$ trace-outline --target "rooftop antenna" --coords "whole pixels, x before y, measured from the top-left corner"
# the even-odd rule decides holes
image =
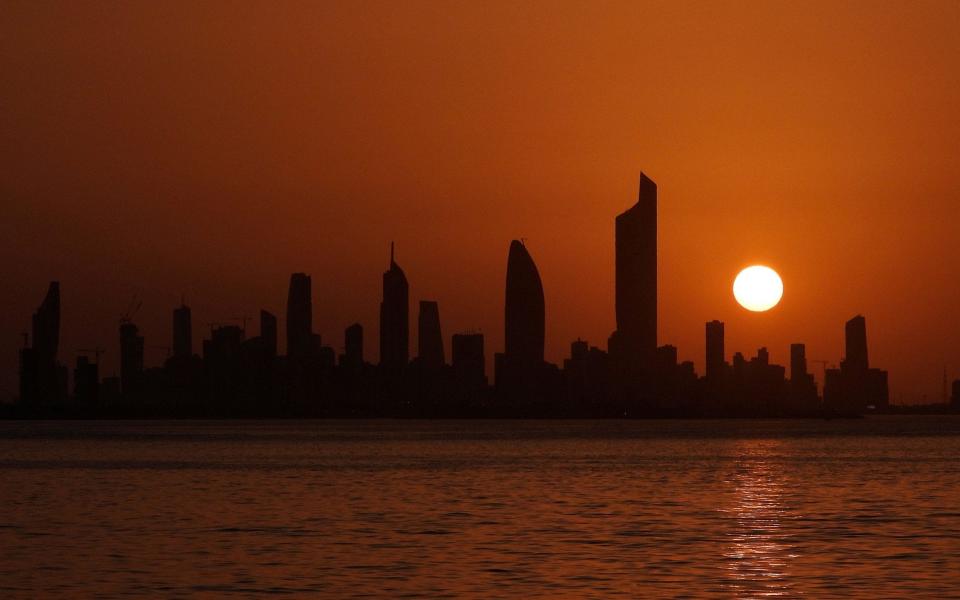
[[[394,243],[395,242],[391,241],[390,248],[390,261],[391,265],[393,265],[395,261],[394,260]]]

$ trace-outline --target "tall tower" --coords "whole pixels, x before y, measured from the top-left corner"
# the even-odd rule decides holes
[[[791,381],[796,383],[801,382],[805,382],[808,378],[808,368],[805,347],[803,343],[796,343],[791,345]]]
[[[174,309],[173,314],[173,356],[177,358],[189,358],[193,355],[192,348],[192,326],[191,309],[187,306],[182,304],[179,308]]]
[[[404,272],[394,260],[394,246],[391,242],[390,268],[383,273],[383,299],[380,306],[380,366],[389,370],[398,371],[406,366],[409,358],[409,287]]]
[[[506,282],[505,307],[505,358],[512,362],[538,366],[544,361],[545,327],[545,303],[542,283],[536,265],[524,245],[519,240],[513,240],[509,249]]]
[[[130,322],[122,322],[120,326],[120,362],[121,394],[128,398],[142,389],[144,362],[144,337],[139,334],[138,326]]]
[[[440,368],[445,362],[445,357],[442,337],[438,304],[436,301],[420,301],[418,323],[418,358],[424,366],[432,368]]]
[[[710,381],[719,381],[723,378],[726,365],[725,360],[725,326],[723,322],[715,320],[706,324],[706,378]]]
[[[638,200],[636,204],[616,218],[615,240],[616,258],[616,288],[615,292],[617,333],[617,348],[629,362],[650,360],[657,346],[657,188],[655,183],[641,172]]]
[[[304,358],[309,355],[313,344],[312,321],[312,306],[311,277],[303,273],[293,273],[290,278],[287,307],[287,354],[289,358],[294,359]]]
[[[853,371],[867,371],[869,367],[867,344],[866,322],[864,316],[858,315],[846,323],[845,329],[846,345],[846,354],[844,366]]]
[[[46,296],[32,318],[33,347],[40,362],[54,362],[58,351],[60,332],[60,291],[59,282],[54,281],[49,284]]]

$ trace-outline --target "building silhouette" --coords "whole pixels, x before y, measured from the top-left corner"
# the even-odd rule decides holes
[[[125,321],[120,324],[120,392],[125,400],[130,400],[143,391],[144,377],[144,337],[140,335],[138,327],[133,322]]]
[[[727,364],[725,360],[725,326],[723,322],[716,320],[706,323],[706,377],[708,381],[719,383],[724,380],[727,368]]]
[[[49,284],[48,289],[41,304],[32,316],[32,345],[25,344],[19,354],[19,396],[21,404],[34,407],[46,407],[64,402],[67,394],[67,369],[60,365],[57,358],[60,338],[60,282],[54,281]]]
[[[345,329],[344,338],[345,338],[344,353],[340,358],[340,365],[353,371],[357,371],[363,366],[364,360],[363,326],[359,323],[355,323]]]
[[[452,367],[457,385],[460,390],[480,390],[487,385],[485,368],[484,335],[475,333],[461,333],[452,336]]]
[[[631,208],[616,217],[615,226],[615,306],[617,330],[612,337],[610,351],[627,369],[637,370],[649,364],[657,348],[657,270],[658,266],[657,245],[657,185],[641,172],[638,199]]]
[[[189,358],[193,355],[192,342],[192,324],[191,311],[188,306],[181,304],[181,306],[173,310],[173,344],[172,346],[173,356],[179,359]]]
[[[382,276],[383,295],[380,307],[380,367],[395,374],[401,372],[409,361],[409,287],[405,274],[394,258],[394,246],[391,242],[390,267]]]
[[[542,283],[537,267],[522,241],[513,240],[509,246],[506,277],[504,315],[505,351],[495,355],[495,385],[503,400],[511,404],[537,404],[547,392],[548,369],[544,362],[545,328],[545,303]]]
[[[262,341],[263,350],[271,360],[277,356],[278,348],[278,328],[277,317],[273,314],[265,310],[260,310],[260,337]]]
[[[422,368],[435,369],[442,367],[445,363],[445,359],[439,312],[438,303],[434,301],[420,301],[418,323],[418,360]]]
[[[830,369],[826,371],[823,402],[825,409],[842,413],[860,413],[869,410],[886,410],[889,406],[888,372],[870,367],[868,357],[866,319],[862,316],[858,315],[847,322],[845,326],[846,342],[846,358],[842,361],[839,369]]]
[[[286,323],[287,329],[287,357],[293,361],[304,360],[314,354],[319,345],[312,331],[312,286],[311,277],[304,273],[295,273],[291,275],[288,294]]]

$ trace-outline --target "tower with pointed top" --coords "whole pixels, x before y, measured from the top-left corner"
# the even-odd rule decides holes
[[[617,330],[614,335],[616,339],[616,350],[631,364],[640,364],[651,359],[657,348],[657,307],[658,291],[657,272],[658,268],[657,239],[657,185],[641,172],[638,199],[634,206],[616,217],[615,228],[615,306]]]
[[[383,297],[380,306],[380,366],[388,371],[397,372],[405,367],[409,358],[409,287],[405,274],[395,260],[394,245],[391,241],[390,265],[383,275]]]

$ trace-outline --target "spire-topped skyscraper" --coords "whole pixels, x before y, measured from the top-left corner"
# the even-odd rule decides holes
[[[395,261],[394,245],[391,241],[390,267],[383,275],[383,299],[380,306],[380,367],[393,371],[399,371],[405,367],[409,358],[409,286],[404,272]]]

